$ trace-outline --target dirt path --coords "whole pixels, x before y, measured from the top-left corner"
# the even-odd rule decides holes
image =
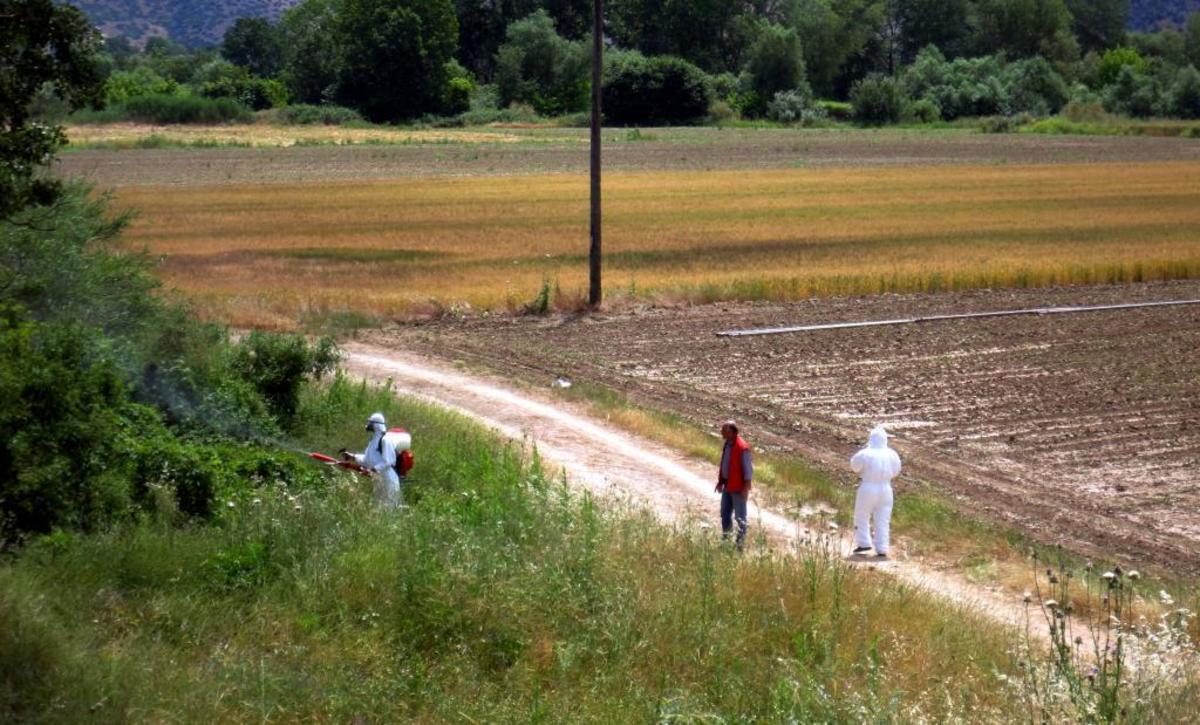
[[[517,389],[496,378],[461,372],[440,361],[359,343],[346,344],[344,366],[350,375],[381,383],[390,379],[396,390],[428,400],[463,413],[513,439],[526,439],[535,444],[543,458],[567,470],[570,481],[599,495],[616,497],[650,509],[664,520],[685,525],[715,524],[718,497],[713,491],[714,476],[711,466],[688,459],[657,443],[617,430],[569,405]],[[938,570],[934,563],[911,559],[859,564],[980,612],[1005,625],[1024,627],[1024,613],[1022,603],[1010,594],[991,590]],[[796,519],[759,506],[752,495],[750,511],[752,533],[757,526],[775,546],[794,546],[807,536],[833,536],[849,561],[861,561],[849,556],[851,541],[845,534],[830,532],[814,511],[801,511]]]

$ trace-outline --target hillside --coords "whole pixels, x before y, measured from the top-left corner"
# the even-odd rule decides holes
[[[287,8],[297,4],[300,0],[74,0],[73,4],[83,10],[101,29],[106,36],[124,35],[134,40],[142,40],[155,36],[165,36],[192,47],[218,44],[227,28],[237,19],[243,17],[265,17],[275,20]]]
[[[1200,12],[1200,0],[1131,0],[1130,9],[1129,27],[1138,30],[1154,30],[1164,22],[1182,26],[1190,12]]]

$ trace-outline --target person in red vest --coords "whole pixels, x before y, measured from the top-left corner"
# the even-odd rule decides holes
[[[749,446],[739,434],[739,428],[733,420],[722,423],[721,431],[724,443],[716,489],[721,495],[720,513],[723,537],[727,539],[732,529],[733,519],[736,518],[738,528],[736,543],[737,549],[742,550],[747,529],[747,502],[752,488],[753,468],[751,450]]]

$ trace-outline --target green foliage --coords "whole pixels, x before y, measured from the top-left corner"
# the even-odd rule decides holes
[[[200,88],[201,95],[208,98],[221,99],[230,99],[245,107],[255,110],[263,110],[287,105],[288,93],[283,83],[274,79],[267,79],[251,76],[245,71],[238,68],[241,72],[229,74],[203,84]]]
[[[1096,69],[1096,80],[1099,87],[1106,87],[1117,82],[1122,70],[1127,67],[1139,75],[1147,73],[1150,65],[1135,48],[1124,46],[1118,46],[1104,52]]]
[[[853,117],[856,122],[867,125],[878,125],[897,122],[901,119],[905,105],[904,98],[900,83],[896,79],[879,74],[875,74],[866,77],[855,84],[849,96],[853,107]]]
[[[587,109],[590,81],[590,53],[585,43],[568,41],[557,34],[553,19],[543,10],[539,10],[528,17],[513,23],[508,27],[504,44],[500,46],[497,57],[495,81],[501,107],[516,103],[528,103],[541,115],[558,115]]]
[[[970,59],[962,58],[949,61],[933,46],[922,51],[903,75],[903,85],[909,97],[916,99],[926,98],[937,105],[946,121],[965,116],[987,116],[999,114],[1005,109],[1006,93],[1001,81],[1002,65],[999,59],[990,56]]]
[[[244,122],[250,120],[250,111],[239,102],[231,98],[210,98],[186,95],[167,95],[153,94],[132,98],[115,110],[130,120],[158,124],[210,124]]]
[[[1070,98],[1070,91],[1065,81],[1046,60],[1039,56],[1021,60],[1006,66],[1001,75],[1001,82],[1005,89],[1004,110],[1009,113],[1027,113],[1042,116],[1056,114]]]
[[[827,117],[826,111],[817,104],[806,84],[804,86],[788,91],[784,91],[777,93],[768,105],[766,114],[767,118],[782,123],[792,124],[813,125],[824,121]]]
[[[806,86],[804,61],[798,37],[794,30],[765,22],[760,29],[757,38],[749,51],[745,70],[750,74],[752,90],[765,99],[773,99],[776,93],[784,92]]]
[[[690,122],[705,116],[709,108],[711,93],[706,75],[697,67],[681,59],[668,56],[647,57],[635,52],[611,54],[607,55],[602,94],[602,107],[606,121],[620,125],[664,125]]]
[[[232,348],[231,370],[239,377],[249,383],[267,403],[273,416],[286,425],[293,424],[302,386],[307,379],[320,377],[333,369],[338,359],[338,352],[332,340],[326,337],[312,347],[301,335],[279,335],[252,331]]]
[[[1200,74],[1194,66],[1189,65],[1178,72],[1174,81],[1167,91],[1165,101],[1169,115],[1180,118],[1195,119],[1200,118]]]
[[[183,90],[176,81],[163,77],[147,66],[139,66],[129,71],[119,71],[109,76],[105,82],[104,90],[106,102],[110,104],[122,104],[133,98],[149,95],[178,95]]]
[[[942,111],[935,102],[928,98],[922,98],[911,102],[906,107],[904,115],[907,118],[919,123],[934,123],[942,119]]]
[[[362,117],[356,110],[334,105],[293,104],[279,110],[277,118],[284,123],[292,125],[324,125],[339,126],[363,121]]]
[[[977,55],[987,55],[1003,52],[1011,57],[1022,58],[1044,53],[1057,37],[1070,31],[1071,15],[1063,0],[974,0],[975,33],[972,42],[972,52]]]
[[[1104,94],[1104,108],[1110,112],[1137,118],[1146,118],[1155,114],[1157,95],[1152,79],[1138,72],[1133,65],[1121,65],[1115,80],[1106,86]]]
[[[446,94],[446,63],[452,58],[457,42],[458,25],[451,0],[339,0],[335,5],[334,27],[335,45],[340,57],[335,96],[339,103],[355,108],[373,122],[396,121],[441,111]],[[300,95],[300,100],[313,100]]]
[[[239,18],[226,30],[221,47],[222,55],[231,62],[246,69],[250,73],[263,79],[276,75],[282,67],[284,55],[283,39],[279,29],[263,18]]]
[[[48,84],[70,110],[100,104],[102,80],[96,58],[101,37],[77,8],[51,0],[0,0],[0,163],[0,223],[28,205],[44,206],[52,204],[61,192],[61,183],[40,171],[64,140],[60,127],[32,123],[31,104]]]
[[[342,72],[342,58],[335,34],[339,0],[304,0],[283,13],[279,24],[285,50],[284,70],[281,74],[289,88],[291,97],[300,103],[325,105],[332,102],[336,94],[338,80]]]

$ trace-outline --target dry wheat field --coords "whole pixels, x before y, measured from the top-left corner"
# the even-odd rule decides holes
[[[605,177],[605,292],[610,300],[709,301],[735,298],[786,300],[816,296],[1191,278],[1200,276],[1200,162],[1018,165],[907,166],[827,169],[615,172]],[[193,299],[205,315],[241,326],[290,327],[307,316],[350,313],[379,319],[423,316],[458,306],[517,310],[545,296],[552,307],[576,305],[586,284],[587,180],[582,175],[517,175],[286,184],[225,184],[122,187],[116,194],[120,205],[139,211],[128,240],[162,257],[162,278]]]

